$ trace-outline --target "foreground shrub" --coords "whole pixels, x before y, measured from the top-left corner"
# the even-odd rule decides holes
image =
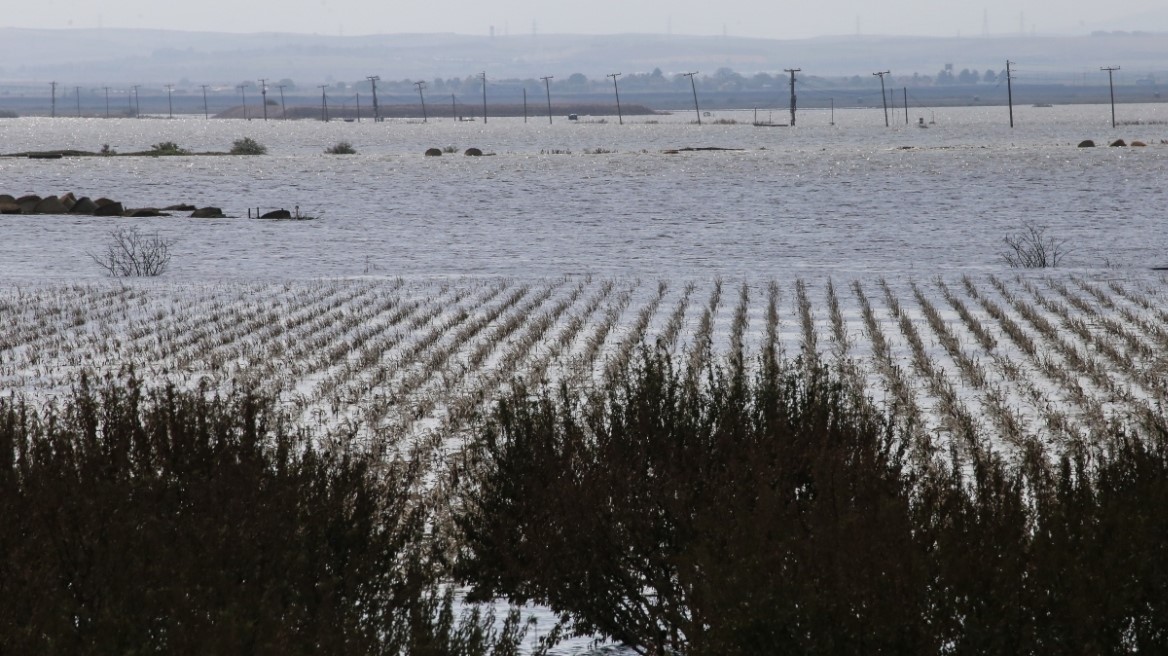
[[[325,150],[325,154],[356,154],[357,152],[350,142],[346,141],[341,141],[331,146]]]
[[[190,153],[185,149],[180,147],[176,142],[170,141],[166,141],[152,145],[149,154],[157,156],[170,156],[185,155]]]
[[[379,462],[362,455],[319,450],[282,420],[270,404],[249,395],[206,401],[201,394],[146,393],[132,377],[93,391],[84,380],[73,398],[42,413],[14,400],[0,401],[0,649],[0,653],[128,654],[133,653],[379,654],[419,653],[458,654],[513,653],[523,631],[514,613],[498,630],[490,613],[457,616],[452,595],[435,584],[436,566],[423,538],[425,512],[412,500],[418,469],[412,464]]]
[[[267,147],[249,137],[245,137],[234,141],[229,154],[238,155],[263,155],[267,153]]]
[[[105,249],[97,253],[88,253],[89,257],[111,277],[153,277],[161,275],[168,269],[171,259],[171,248],[175,242],[164,238],[157,232],[150,234],[144,233],[136,226],[114,228],[110,233]]]
[[[928,654],[1166,653],[1168,645],[1168,478],[1168,433],[1092,436],[1105,449],[1052,462],[1035,446],[1013,467],[983,451],[908,467],[898,430],[826,372],[805,364],[790,367],[765,357],[761,372],[748,376],[740,362],[711,365],[702,377],[676,371],[666,355],[646,354],[623,378],[589,399],[562,388],[555,394],[519,388],[499,406],[475,442],[460,475],[463,492],[456,519],[463,541],[457,570],[479,599],[501,595],[517,602],[541,602],[564,614],[576,634],[600,633],[644,653],[729,654],[789,653]]]

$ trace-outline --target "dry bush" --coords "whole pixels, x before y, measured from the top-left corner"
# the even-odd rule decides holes
[[[109,234],[110,238],[104,251],[100,253],[88,253],[92,260],[112,277],[154,277],[165,273],[171,260],[170,250],[174,241],[161,237],[158,233],[146,234],[136,227],[115,227]]]
[[[1057,239],[1046,234],[1046,228],[1027,221],[1019,232],[1006,235],[1003,240],[1007,247],[1001,254],[1009,266],[1016,268],[1056,268],[1071,250],[1067,245],[1068,239]]]

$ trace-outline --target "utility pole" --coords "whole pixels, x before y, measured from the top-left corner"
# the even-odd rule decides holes
[[[135,118],[140,118],[140,102],[139,89],[140,85],[133,85],[132,87],[134,94],[134,110]]]
[[[359,123],[361,122],[360,108],[360,104],[359,91],[355,91],[356,115],[356,122]]]
[[[545,87],[547,95],[547,102],[548,116],[549,124],[552,124],[552,111],[550,99],[550,79],[554,79],[554,76],[545,76],[540,78],[545,82]]]
[[[486,76],[485,71],[481,73],[482,85],[483,107],[483,119],[484,125],[487,121],[487,117],[486,84],[487,80]]]
[[[248,110],[246,102],[246,94],[245,92],[246,84],[237,85],[241,92],[242,101],[245,112],[245,120],[251,120],[248,114]]]
[[[418,89],[421,105],[423,116],[423,122],[426,123],[428,119],[425,102],[424,93],[423,91],[426,84],[424,81],[419,81],[414,83]]]
[[[57,82],[54,81],[50,82],[51,88],[51,117],[55,118],[55,93]]]
[[[905,120],[905,124],[908,125],[909,123],[909,118],[907,109],[908,105],[907,92],[907,87],[903,87],[904,99]]]
[[[1012,128],[1014,127],[1014,123],[1012,107],[1012,80],[1013,78],[1011,70],[1012,61],[1007,60],[1006,65],[1006,71],[1008,95],[1009,116],[1010,126]]]
[[[109,86],[104,87],[105,97],[105,115],[107,119],[110,117],[109,100]]]
[[[286,110],[284,92],[286,85],[281,84],[276,86],[280,91],[281,102],[282,116],[282,120],[286,120]]]
[[[318,85],[318,87],[322,89],[322,122],[328,122],[327,103],[327,99],[326,90],[329,86],[328,84]]]
[[[371,75],[366,78],[371,82],[374,114],[374,119],[375,123],[381,121],[379,111],[379,107],[377,95],[377,83],[380,79],[380,77],[376,75]]]
[[[523,105],[524,119],[524,123],[527,123],[528,119],[527,96],[527,92],[525,86],[523,89]]]
[[[795,90],[796,78],[795,73],[800,72],[802,69],[784,69],[784,71],[790,73],[790,113],[791,117],[790,122],[790,126],[795,126],[796,118],[796,95]]]
[[[454,93],[451,94],[452,106],[452,120],[458,121],[457,111],[456,98]]]
[[[266,79],[260,77],[259,81],[261,85],[261,90],[263,110],[263,115],[264,121],[268,121],[267,111],[266,96],[267,90]]]
[[[701,125],[701,118],[696,91],[696,84],[694,81],[694,76],[699,72],[692,72],[682,73],[681,76],[688,76],[691,81],[691,88],[693,92],[695,110],[698,125]]]
[[[165,84],[168,92],[168,114],[169,118],[173,119],[173,113],[172,94],[173,84]]]
[[[79,91],[80,87],[75,85],[75,89],[76,107],[77,117],[80,118],[81,116],[80,98]]]
[[[619,88],[617,82],[617,78],[623,74],[621,73],[613,73],[606,76],[613,78],[614,86],[614,91],[616,96],[616,100],[618,115],[618,120],[619,124],[623,125],[623,117],[621,111],[619,95]]]
[[[1121,70],[1121,66],[1113,66],[1109,67],[1101,67],[1100,70],[1104,70],[1108,72],[1110,93],[1112,125],[1113,129],[1117,126],[1116,125],[1114,91],[1113,80],[1113,71]]]
[[[208,85],[200,85],[203,93],[204,105],[205,120],[209,119],[209,115],[207,99],[207,91]]]
[[[890,71],[882,71],[871,73],[875,76],[880,77],[882,92],[882,100],[886,125],[886,127],[889,127],[888,109],[885,89],[884,76],[890,74]]]

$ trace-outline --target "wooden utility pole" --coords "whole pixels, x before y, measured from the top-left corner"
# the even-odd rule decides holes
[[[266,123],[268,119],[266,97],[267,90],[266,79],[262,78],[258,80],[261,85],[261,90],[263,110],[263,118]]]
[[[614,86],[614,90],[616,97],[616,102],[618,114],[618,123],[623,125],[623,118],[621,110],[619,95],[619,90],[617,82],[617,78],[623,74],[621,73],[613,73],[606,76],[613,78]]]
[[[419,81],[414,83],[418,89],[419,95],[421,101],[421,105],[423,116],[423,120],[424,124],[428,120],[425,103],[424,95],[423,91],[426,84],[424,81]]]
[[[696,84],[694,81],[694,76],[699,72],[692,72],[682,73],[681,75],[690,77],[691,83],[691,88],[693,92],[695,110],[698,125],[701,125],[701,116],[696,91]]]
[[[246,102],[246,95],[245,91],[246,87],[246,84],[241,84],[236,86],[241,90],[241,97],[243,105],[245,112],[245,120],[250,120],[248,113],[248,108]]]
[[[884,76],[890,74],[890,71],[882,71],[871,73],[875,76],[880,78],[882,93],[882,100],[886,125],[886,127],[889,127],[888,108],[885,90]]]
[[[166,84],[168,95],[168,118],[173,119],[173,109],[172,96],[173,84]]]
[[[545,88],[547,96],[547,107],[549,124],[552,124],[552,111],[550,99],[550,79],[554,79],[554,76],[545,76],[540,78],[545,82]]]
[[[486,93],[487,83],[487,79],[485,71],[481,73],[482,85],[483,120],[484,124],[487,122],[487,99]]]
[[[80,118],[81,116],[80,95],[79,92],[80,88],[79,86],[75,86],[76,109],[77,117]]]
[[[802,69],[783,69],[790,74],[790,126],[795,126],[796,116],[796,99],[795,86],[796,80],[795,73],[800,72]]]
[[[140,118],[140,104],[139,89],[140,85],[133,85],[132,87],[134,94],[134,110],[135,118]]]
[[[1116,126],[1114,91],[1113,80],[1113,72],[1117,70],[1121,70],[1121,66],[1114,66],[1110,67],[1101,67],[1100,70],[1104,70],[1108,72],[1110,93],[1111,114],[1113,130]]]
[[[105,109],[106,107],[105,115],[107,119],[110,117],[109,100],[109,87],[103,87],[105,94]]]
[[[452,107],[452,117],[457,123],[458,119],[456,105],[456,99],[455,94],[451,93]]]
[[[282,116],[282,120],[286,120],[286,111],[284,91],[286,85],[281,84],[276,86],[280,91],[281,102]]]
[[[528,123],[527,92],[525,86],[522,91],[523,95],[523,111],[524,123]]]
[[[329,85],[328,84],[318,85],[318,87],[322,89],[322,122],[328,122],[327,101],[327,89]]]
[[[1008,95],[1009,119],[1011,129],[1014,127],[1014,123],[1012,107],[1012,78],[1013,80],[1011,69],[1012,63],[1007,59],[1006,66],[1006,71]]]
[[[51,117],[55,117],[55,93],[57,82],[54,81],[50,82],[51,88]]]
[[[379,113],[379,107],[377,95],[377,83],[380,79],[380,77],[376,75],[367,76],[367,79],[371,82],[374,114],[374,119],[375,123],[382,120]]]
[[[907,87],[903,87],[904,99],[905,120],[905,124],[908,125],[909,123],[909,118],[907,109],[908,105],[907,92]]]
[[[209,113],[207,99],[207,91],[208,85],[200,85],[202,90],[204,102],[204,106],[205,120],[209,118]]]

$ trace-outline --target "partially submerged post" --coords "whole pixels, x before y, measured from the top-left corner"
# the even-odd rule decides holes
[[[377,83],[380,79],[380,77],[376,75],[368,76],[366,77],[371,82],[374,116],[375,123],[381,121],[379,111],[379,107],[377,95]]]
[[[1012,63],[1007,59],[1006,66],[1006,72],[1008,95],[1009,116],[1010,126],[1012,129],[1014,126],[1013,114],[1012,107],[1012,76],[1011,67]]]
[[[909,124],[909,118],[907,109],[908,107],[907,91],[907,87],[903,87],[904,99],[905,121],[906,126]]]
[[[166,84],[168,95],[168,118],[173,119],[173,109],[172,96],[173,84]]]
[[[485,71],[481,73],[482,85],[482,89],[483,119],[484,125],[487,121],[487,107],[486,86],[487,80],[486,76]]]
[[[423,121],[424,123],[428,120],[426,109],[424,95],[423,91],[426,83],[423,81],[419,81],[414,83],[416,87],[417,86],[419,94],[423,116]]]
[[[280,91],[281,104],[282,116],[282,120],[287,120],[284,92],[285,85],[281,84],[276,86]]]
[[[885,89],[884,76],[890,74],[890,71],[878,71],[871,74],[880,78],[882,93],[882,100],[886,127],[889,127],[887,99]]]
[[[207,98],[207,91],[208,85],[204,84],[200,85],[203,93],[204,106],[205,120],[209,120],[209,114]]]
[[[623,117],[621,111],[619,95],[619,89],[617,83],[617,78],[623,74],[618,72],[606,76],[613,78],[614,86],[614,90],[616,97],[616,102],[618,114],[618,123],[623,125]]]
[[[248,110],[246,102],[246,95],[245,91],[246,87],[246,84],[241,84],[236,86],[241,90],[241,96],[244,110],[245,114],[245,119],[249,120]]]
[[[550,99],[550,79],[554,79],[554,76],[545,76],[540,78],[545,82],[545,88],[547,96],[547,107],[549,124],[552,124],[552,111]]]
[[[327,89],[329,85],[326,84],[322,85],[318,85],[322,90],[322,122],[328,122],[327,103]]]
[[[1108,72],[1110,95],[1112,126],[1114,129],[1116,125],[1114,92],[1113,79],[1113,72],[1122,68],[1119,66],[1114,66],[1110,67],[1101,67],[1100,70],[1104,70]]]
[[[681,75],[689,77],[691,82],[691,88],[693,92],[693,95],[695,110],[698,125],[701,125],[701,116],[696,93],[696,84],[694,81],[694,76],[699,72],[692,72],[682,73]]]
[[[796,97],[795,88],[796,78],[795,73],[801,71],[801,69],[784,69],[784,71],[790,73],[790,126],[795,126],[796,116]]]
[[[267,79],[261,78],[260,77],[259,81],[261,85],[261,90],[263,110],[263,117],[264,121],[268,121],[267,108],[267,103],[266,99],[267,87],[266,83]]]

